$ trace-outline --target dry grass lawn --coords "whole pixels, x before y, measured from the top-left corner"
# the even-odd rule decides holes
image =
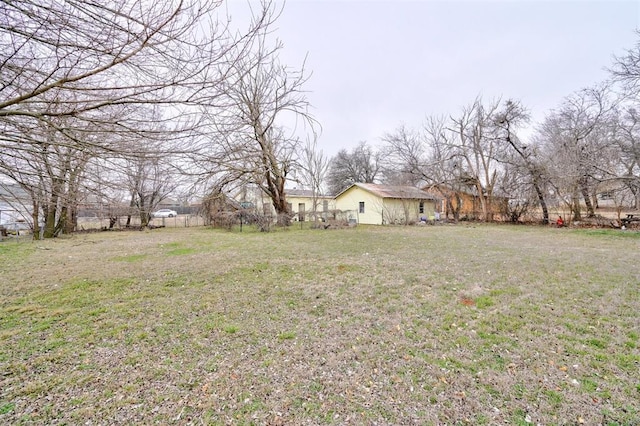
[[[0,424],[265,424],[576,425],[640,425],[640,234],[620,231],[593,231],[529,227],[460,225],[417,227],[363,227],[340,230],[280,230],[271,233],[222,231],[198,228],[88,234],[41,242],[0,242]]]

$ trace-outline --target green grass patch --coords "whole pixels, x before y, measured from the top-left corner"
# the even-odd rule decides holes
[[[170,256],[179,256],[192,254],[197,252],[198,251],[194,248],[183,247],[181,248],[175,248],[167,251],[166,254]]]
[[[480,296],[475,300],[476,306],[480,309],[488,308],[489,307],[494,306],[495,303],[492,297],[485,295],[481,296]]]
[[[605,237],[616,238],[640,239],[640,232],[636,231],[626,230],[624,231],[616,229],[576,229],[571,231],[576,234],[599,238]]]
[[[17,260],[34,253],[36,249],[35,243],[31,242],[18,242],[8,240],[0,242],[0,259],[4,260],[0,264],[4,263],[5,266],[11,266],[3,262]]]
[[[588,345],[598,349],[604,349],[607,347],[607,343],[604,341],[600,339],[588,339],[586,342]]]
[[[234,325],[228,325],[223,328],[223,329],[225,333],[230,334],[234,334],[240,329],[236,326]]]
[[[277,336],[279,340],[291,340],[296,338],[296,333],[292,331],[286,331],[278,334],[278,336]]]
[[[0,415],[7,414],[14,410],[15,406],[15,403],[12,403],[0,402]]]

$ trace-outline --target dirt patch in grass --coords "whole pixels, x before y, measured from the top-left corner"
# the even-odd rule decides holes
[[[219,424],[638,424],[640,389],[639,265],[629,257],[640,247],[638,235],[530,227],[446,226],[438,227],[364,227],[331,231],[294,229],[265,234],[254,232],[233,233],[197,228],[156,230],[149,232],[87,234],[50,241],[0,245],[0,423]]]

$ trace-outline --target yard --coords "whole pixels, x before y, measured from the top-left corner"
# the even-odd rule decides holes
[[[288,229],[270,233],[221,231],[202,228],[168,228],[142,232],[95,233],[38,242],[0,242],[0,424],[303,424],[640,425],[640,233],[611,230],[577,230],[519,226],[447,225],[420,227],[363,227],[335,230]]]

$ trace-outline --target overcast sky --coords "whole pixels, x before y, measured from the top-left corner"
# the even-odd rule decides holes
[[[341,148],[349,149],[362,140],[377,146],[384,133],[394,131],[401,123],[417,129],[427,115],[454,115],[480,95],[488,101],[496,97],[519,99],[531,112],[534,120],[540,121],[549,110],[558,106],[564,97],[579,89],[607,79],[606,67],[610,65],[614,54],[621,55],[639,39],[634,30],[640,26],[640,1],[416,1],[288,0],[278,21],[276,34],[285,45],[280,58],[290,66],[300,65],[307,54],[306,69],[313,74],[306,87],[313,114],[323,127],[319,145],[327,154],[333,155]]]

